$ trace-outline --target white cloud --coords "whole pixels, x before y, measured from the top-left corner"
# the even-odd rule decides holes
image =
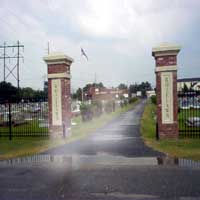
[[[50,41],[50,49],[53,51],[63,51],[76,60],[72,67],[72,71],[74,79],[73,84],[76,88],[85,82],[93,80],[94,73],[99,74],[99,79],[109,85],[128,79],[128,81],[143,80],[145,73],[148,80],[154,80],[153,65],[153,59],[151,56],[151,50],[152,46],[158,43],[167,41],[184,43],[198,39],[194,32],[199,31],[198,24],[200,19],[199,15],[200,1],[178,1],[150,0],[146,1],[138,0],[84,0],[86,1],[78,0],[71,1],[61,0],[57,1],[53,0],[46,0],[18,1],[4,0],[0,9],[1,38],[11,43],[19,39],[25,46],[25,64],[22,68],[21,76],[23,85],[30,84],[34,87],[41,88],[42,76],[46,71],[46,66],[42,59],[46,52],[47,42]],[[89,62],[85,62],[80,56],[80,47],[84,47],[89,57]],[[198,66],[198,59],[195,65]]]

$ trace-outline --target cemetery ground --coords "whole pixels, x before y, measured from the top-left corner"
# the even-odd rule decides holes
[[[58,139],[50,140],[49,138],[45,137],[29,137],[31,136],[23,137],[13,137],[11,141],[10,141],[8,137],[0,137],[0,160],[12,158],[22,156],[26,156],[34,154],[43,152],[55,147],[63,145],[82,138],[87,136],[91,134],[96,130],[99,128],[103,127],[103,126],[114,118],[127,111],[134,108],[137,103],[138,105],[139,101],[138,99],[136,102],[127,105],[121,108],[117,108],[116,111],[108,114],[103,114],[98,118],[93,118],[92,121],[86,122],[82,122],[81,118],[80,116],[76,117],[75,116],[72,120],[76,124],[78,125],[72,126],[72,132],[71,136],[66,138],[67,139]]]
[[[198,138],[193,139],[191,138],[182,138],[174,140],[166,139],[157,141],[155,136],[156,132],[156,125],[155,116],[156,106],[149,100],[146,105],[141,121],[141,133],[144,140],[146,144],[147,145],[159,151],[171,156],[181,158],[187,158],[195,160],[200,160],[200,154],[199,145],[200,139]],[[180,112],[179,114],[179,120],[183,116]]]

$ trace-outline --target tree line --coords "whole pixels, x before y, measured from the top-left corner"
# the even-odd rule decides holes
[[[47,96],[47,90],[34,90],[33,88],[29,87],[22,88],[18,88],[12,85],[11,83],[3,81],[4,82],[0,82],[0,97],[1,99],[18,98],[39,98],[37,99],[46,98]]]
[[[19,89],[11,84],[11,83],[2,81],[4,82],[0,82],[0,98],[2,99],[6,99],[11,97],[30,98],[46,98],[48,94],[48,88],[46,88],[43,90],[34,90],[33,88],[29,87],[19,88]],[[129,86],[123,83],[120,83],[117,88],[121,90],[127,90],[129,94],[130,98],[131,96],[131,94],[138,92],[136,91],[141,91],[143,97],[144,96],[146,95],[146,91],[151,90],[152,90],[151,84],[147,81],[145,82],[130,84]],[[98,83],[90,83],[86,84],[83,88],[79,88],[72,94],[72,98],[75,99],[82,100],[82,91],[83,93],[87,93],[89,92],[91,88],[102,89],[102,88],[106,88],[102,82]]]
[[[147,81],[146,82],[136,83],[130,84],[128,87],[128,85],[124,83],[121,83],[116,87],[120,90],[127,90],[130,97],[131,97],[131,94],[138,92],[136,91],[141,91],[143,97],[147,96],[146,95],[146,91],[152,90],[152,88],[151,84]],[[82,91],[84,94],[87,93],[90,89],[92,87],[97,88],[99,89],[106,88],[103,84],[102,82],[98,83],[92,83],[86,84],[83,88],[79,88],[72,94],[72,98],[75,99],[82,100]]]

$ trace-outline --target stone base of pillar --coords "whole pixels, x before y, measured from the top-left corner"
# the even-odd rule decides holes
[[[178,127],[178,123],[173,123],[175,124],[160,124],[158,127],[159,138],[161,139],[164,138],[162,139],[167,138],[178,138],[179,136]]]
[[[49,134],[50,138],[55,139],[55,138],[62,139],[67,138],[71,136],[71,127],[57,126],[52,126],[50,127],[49,128]]]

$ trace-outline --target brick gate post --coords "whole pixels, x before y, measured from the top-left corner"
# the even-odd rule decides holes
[[[70,70],[70,65],[72,64],[73,60],[73,59],[61,53],[53,53],[43,58],[46,63],[47,63],[48,79],[48,96],[49,112],[48,117],[49,115],[49,129],[50,137],[53,138],[67,136],[70,134],[71,118],[71,94],[70,77],[71,79]]]
[[[177,84],[177,55],[181,49],[180,46],[173,45],[167,44],[163,44],[153,48],[152,51],[152,55],[155,59],[156,65],[155,74],[156,72],[156,85],[157,107],[157,116],[158,130],[159,138],[178,138],[178,107]]]

